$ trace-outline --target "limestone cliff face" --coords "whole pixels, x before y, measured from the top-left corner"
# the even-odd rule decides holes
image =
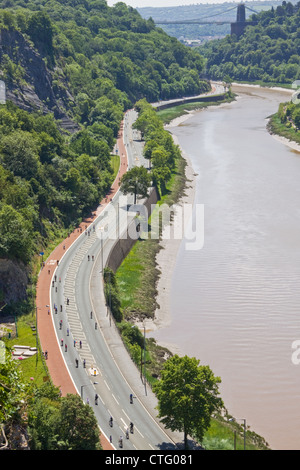
[[[14,261],[6,259],[0,259],[0,285],[1,299],[4,304],[9,304],[17,302],[26,298],[26,291],[28,280],[28,278],[25,267]]]
[[[14,29],[2,29],[0,32],[0,68],[6,87],[6,98],[12,101],[19,107],[28,111],[32,111],[41,110],[45,113],[53,113],[56,119],[60,119],[62,127],[72,132],[78,130],[78,126],[68,116],[66,111],[73,101],[73,97],[65,86],[58,91],[54,92],[53,85],[52,71],[48,70],[44,59],[34,48],[31,43],[21,33]],[[18,74],[14,74],[14,69],[11,65],[19,67]]]

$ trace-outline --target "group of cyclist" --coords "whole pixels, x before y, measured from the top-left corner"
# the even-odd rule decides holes
[[[134,426],[133,422],[130,422],[129,427],[130,428],[127,428],[125,433],[126,439],[129,439],[129,431],[132,435],[134,431]],[[124,437],[120,436],[119,441],[119,447],[122,448],[123,446],[123,438]],[[109,423],[110,427],[113,427],[113,417],[111,416],[109,420]],[[132,404],[132,395],[130,395],[130,401]]]

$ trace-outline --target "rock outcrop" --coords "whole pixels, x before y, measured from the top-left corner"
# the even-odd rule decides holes
[[[68,116],[67,109],[74,100],[71,94],[65,86],[59,88],[59,91],[54,92],[53,85],[52,71],[47,68],[45,60],[33,46],[31,42],[24,37],[20,32],[14,29],[2,29],[0,32],[0,65],[2,76],[6,86],[6,98],[12,101],[19,107],[28,111],[41,111],[44,113],[53,113],[55,118],[61,120],[61,127],[72,133],[78,130],[78,125]],[[14,70],[6,66],[9,61],[18,67],[18,75],[14,77]]]

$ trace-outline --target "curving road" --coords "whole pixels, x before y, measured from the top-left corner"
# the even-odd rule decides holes
[[[135,216],[135,212],[129,212],[120,190],[105,209],[65,252],[54,272],[51,285],[50,300],[53,321],[62,356],[78,392],[93,408],[102,432],[112,443],[115,448],[119,448],[119,439],[122,435],[124,450],[151,450],[175,448],[175,442],[183,440],[180,434],[173,435],[164,431],[155,418],[155,398],[152,393],[141,380],[140,373],[129,357],[121,341],[105,304],[102,277],[102,270],[116,237],[116,233],[123,233],[130,219]],[[141,150],[142,143],[132,126],[137,114],[132,110],[127,113],[124,120],[124,143],[126,147],[129,168],[135,165],[148,165],[148,161],[143,158]],[[125,434],[130,422],[134,422],[134,431],[127,440]],[[109,425],[109,417],[113,416],[113,427]],[[129,399],[130,394],[134,395],[133,404]],[[127,198],[128,204],[133,204],[133,199]],[[99,396],[96,404],[95,394]],[[120,154],[121,162],[124,156]]]

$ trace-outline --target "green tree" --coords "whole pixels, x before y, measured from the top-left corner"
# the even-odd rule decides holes
[[[20,131],[19,130],[2,137],[0,146],[1,150],[0,160],[5,168],[9,170],[17,176],[20,176],[24,178],[29,178],[37,175],[39,167],[38,144],[36,140],[30,132]]]
[[[28,21],[27,32],[33,41],[37,48],[38,48],[49,57],[53,57],[53,28],[49,17],[47,13],[43,12],[35,12]]]
[[[134,194],[134,204],[136,204],[137,196],[147,197],[149,187],[151,183],[151,179],[150,175],[145,167],[134,167],[123,175],[121,181],[121,190],[125,195],[130,194]]]
[[[57,423],[57,431],[59,434],[60,440],[65,443],[64,445],[65,449],[72,450],[100,450],[100,444],[99,440],[100,434],[98,427],[97,421],[92,408],[88,404],[84,404],[81,398],[77,395],[68,394],[61,399],[60,412],[60,416]]]
[[[188,448],[188,437],[189,435],[201,442],[205,432],[209,427],[212,414],[223,406],[222,398],[218,397],[218,385],[221,381],[219,377],[215,377],[209,366],[199,366],[199,360],[187,356],[181,357],[174,355],[165,362],[161,374],[161,379],[155,384],[153,388],[158,400],[158,405],[159,417],[165,426],[173,431],[179,431],[184,433],[185,448]]]
[[[14,258],[22,260],[23,262],[27,262],[32,254],[33,242],[31,235],[30,225],[21,214],[12,207],[12,206],[4,204],[0,205],[0,257],[5,258]]]

